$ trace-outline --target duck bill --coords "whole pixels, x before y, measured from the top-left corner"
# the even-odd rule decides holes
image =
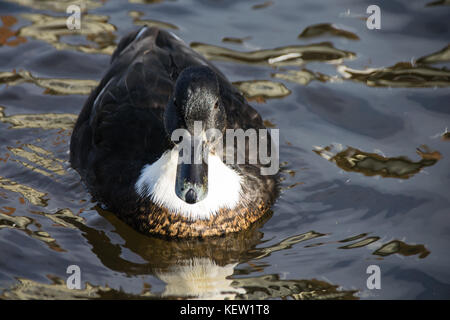
[[[179,198],[189,204],[194,204],[203,200],[207,196],[208,190],[208,165],[202,157],[199,161],[187,161],[190,163],[183,163],[185,162],[178,163],[176,176],[175,193]],[[195,155],[195,148],[194,145],[191,149],[191,155]],[[182,157],[183,150],[180,150],[179,156]],[[195,159],[191,156],[191,160]]]

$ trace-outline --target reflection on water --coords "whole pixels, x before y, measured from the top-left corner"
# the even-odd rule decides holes
[[[324,24],[320,24],[309,26],[302,31],[302,33],[297,37],[301,39],[304,38],[310,38],[328,35],[339,37],[341,37],[352,40],[359,40],[359,37],[355,34],[349,31],[344,30],[337,27],[331,24],[327,23],[322,23]]]
[[[418,64],[432,64],[436,63],[449,62],[450,60],[450,45],[449,45],[437,52],[420,58],[415,62]]]
[[[39,128],[48,130],[53,129],[60,129],[67,130],[72,129],[77,119],[78,115],[74,114],[60,113],[62,114],[22,114],[6,116],[4,112],[4,107],[0,106],[0,122],[7,123],[13,125],[9,128],[19,129],[30,128]]]
[[[410,245],[398,240],[394,240],[386,244],[385,244],[374,252],[373,254],[385,257],[392,254],[399,254],[404,256],[419,255],[419,258],[422,259],[426,257],[430,254],[430,251],[426,249],[424,245]]]
[[[44,10],[48,10],[58,12],[66,12],[67,7],[72,4],[80,4],[80,8],[81,8],[83,12],[87,10],[94,9],[102,5],[103,1],[104,2],[108,0],[84,0],[76,2],[73,0],[60,0],[56,1],[52,0],[7,0],[5,1],[16,3],[28,7],[35,9]]]
[[[293,236],[286,239],[276,244],[269,247],[254,249],[250,252],[256,255],[255,256],[254,259],[260,259],[270,255],[271,254],[278,251],[288,249],[294,245],[301,242],[320,237],[324,236],[326,235],[314,231],[310,231],[303,234]]]
[[[66,209],[50,214],[42,212],[33,213],[43,215],[61,226],[82,230],[85,238],[93,246],[92,250],[103,263],[113,270],[135,275],[151,273],[167,284],[161,293],[151,292],[148,288],[139,295],[130,295],[113,289],[93,286],[86,282],[82,291],[70,292],[59,277],[51,277],[53,284],[42,284],[22,278],[17,285],[5,291],[2,298],[7,299],[24,299],[36,294],[38,289],[43,290],[49,298],[61,297],[74,298],[107,298],[113,296],[117,298],[174,298],[178,297],[204,299],[252,299],[275,298],[311,299],[355,299],[354,291],[340,290],[339,286],[316,280],[296,280],[280,279],[278,275],[272,274],[261,276],[234,277],[236,264],[260,260],[275,252],[292,248],[295,244],[319,237],[324,235],[313,231],[288,238],[275,245],[259,248],[254,247],[261,242],[262,234],[257,230],[265,221],[259,222],[250,229],[224,238],[213,238],[208,241],[199,240],[177,241],[170,241],[129,232],[129,227],[124,225],[111,213],[97,208],[98,212],[114,226],[116,231],[125,241],[123,248],[127,248],[144,259],[145,263],[138,264],[124,260],[121,254],[121,249],[104,233],[86,225],[84,220]]]
[[[26,42],[26,38],[19,36],[17,31],[13,31],[9,29],[13,26],[13,25],[17,23],[17,19],[15,17],[11,16],[0,16],[0,20],[2,21],[2,25],[0,28],[0,45],[15,46]]]
[[[410,256],[417,255],[421,259],[426,258],[430,254],[429,250],[425,248],[425,246],[421,244],[417,245],[411,245],[399,240],[393,240],[389,242],[382,245],[371,254],[383,257],[388,256],[394,254],[399,254],[403,256]],[[336,241],[322,242],[314,243],[306,245],[305,248],[311,248],[328,244],[336,244],[354,242],[343,246],[339,246],[338,249],[355,249],[365,247],[370,245],[373,243],[379,242],[381,238],[378,236],[373,236],[367,237],[367,233],[363,233],[352,237],[341,240]]]
[[[66,251],[57,244],[55,239],[50,236],[50,234],[42,230],[40,225],[35,220],[28,217],[20,216],[12,216],[0,213],[0,231],[7,228],[21,231],[25,233],[32,238],[40,241],[47,245],[49,249],[59,252],[63,252]]]
[[[21,194],[24,198],[34,205],[46,207],[48,199],[47,198],[47,193],[41,192],[33,188],[16,182],[12,180],[5,177],[0,176],[0,189],[2,189]]]
[[[291,92],[284,84],[267,80],[253,80],[249,81],[241,81],[233,82],[233,85],[237,87],[244,95],[247,99],[252,100],[257,100],[258,102],[262,102],[266,99],[277,98],[282,98],[290,94]]]
[[[148,291],[137,297],[159,296],[165,298],[183,297],[187,298],[228,299],[293,298],[297,299],[320,298],[332,299],[347,298],[356,298],[352,295],[357,291],[344,291],[324,281],[313,280],[282,280],[276,275],[235,277],[237,263],[255,262],[279,251],[291,249],[294,245],[325,235],[313,231],[287,238],[279,243],[266,247],[256,248],[264,235],[258,229],[271,217],[266,217],[264,221],[260,221],[248,230],[222,238],[212,238],[207,241],[193,239],[185,241],[170,241],[129,232],[130,228],[122,223],[110,212],[97,208],[98,212],[114,226],[115,230],[125,241],[123,248],[127,248],[142,258],[146,263],[138,264],[126,261],[121,257],[121,251],[104,233],[89,227],[82,221],[71,216],[60,217],[65,222],[73,225],[83,231],[84,236],[93,246],[92,250],[103,263],[113,270],[124,272],[128,274],[146,274],[150,271],[157,277],[166,283],[164,291],[157,295]]]
[[[378,175],[383,177],[407,179],[419,172],[425,167],[431,166],[441,159],[441,154],[437,151],[432,151],[426,146],[422,146],[423,150],[418,148],[416,152],[422,159],[416,162],[402,156],[398,157],[387,157],[374,153],[365,152],[352,147],[342,150],[342,145],[332,145],[323,148],[316,146],[313,151],[325,159],[335,163],[338,167],[346,171],[362,173],[367,176],[373,176]]]
[[[351,249],[363,247],[368,245],[379,240],[381,238],[379,237],[369,237],[364,239],[348,245],[342,246],[341,245],[340,249]]]
[[[107,287],[93,286],[86,282],[86,287],[81,290],[73,290],[68,288],[64,279],[54,276],[48,275],[49,280],[51,280],[52,284],[46,284],[26,279],[20,278],[17,279],[18,283],[13,287],[5,291],[0,295],[0,299],[11,300],[30,300],[38,298],[44,300],[50,300],[59,299],[63,300],[82,299],[114,298],[117,293],[116,291]]]
[[[130,227],[121,223],[112,213],[97,208],[98,212],[114,226],[114,231],[125,241],[118,247],[105,232],[88,226],[83,218],[73,214],[70,209],[63,209],[53,213],[35,211],[31,213],[51,219],[57,226],[81,230],[85,238],[92,246],[92,251],[109,269],[132,275],[152,274],[164,282],[165,286],[162,292],[153,292],[146,282],[140,294],[131,294],[107,287],[97,286],[84,282],[81,290],[67,290],[64,280],[56,276],[48,276],[52,283],[45,284],[21,278],[15,286],[4,291],[0,298],[5,299],[26,299],[38,296],[43,296],[49,299],[106,298],[131,298],[135,299],[148,298],[243,299],[289,298],[294,299],[357,299],[357,290],[344,290],[325,281],[313,279],[309,280],[281,279],[278,274],[268,274],[260,276],[248,276],[245,270],[236,270],[237,265],[247,263],[252,268],[256,268],[261,272],[264,265],[254,266],[257,262],[276,252],[292,249],[297,244],[327,235],[313,231],[290,237],[270,246],[261,246],[263,236],[259,229],[266,221],[262,221],[248,230],[223,238],[212,238],[208,241],[199,240],[171,241],[145,236],[135,232],[130,232]],[[0,212],[0,228],[16,228],[45,243],[55,251],[64,251],[49,234],[40,230],[39,226],[33,219],[25,217],[14,217]],[[419,254],[419,258],[425,258],[430,252],[422,245],[410,245],[398,240],[394,240],[379,247],[373,254],[384,257],[396,253],[406,256]],[[355,242],[338,248],[343,249],[361,248],[379,240],[379,237],[368,237],[361,240],[367,234],[360,234],[341,240],[327,243],[336,243]],[[128,249],[143,259],[144,263],[137,263],[126,260],[122,255],[122,250]],[[32,231],[27,227],[31,224],[37,226],[39,231]],[[305,249],[326,243],[305,245]]]
[[[366,297],[366,266],[378,263],[389,280],[384,282],[380,297],[435,297],[437,288],[441,297],[448,297],[447,279],[448,199],[439,190],[448,188],[448,131],[440,129],[448,126],[445,111],[436,116],[432,106],[448,101],[450,48],[444,25],[428,13],[442,11],[446,8],[404,7],[401,15],[406,27],[393,30],[387,23],[380,32],[366,30],[363,11],[349,5],[346,16],[338,15],[344,8],[309,1],[197,2],[195,7],[179,1],[133,0],[123,3],[99,0],[83,1],[82,30],[67,30],[65,10],[71,1],[8,0],[25,7],[8,5],[20,13],[2,13],[0,31],[0,55],[7,61],[24,52],[19,66],[11,65],[0,70],[0,250],[10,258],[0,260],[0,299],[102,299],[106,298],[159,299],[354,299]],[[119,37],[134,26],[149,25],[172,30],[209,59],[219,61],[217,65],[261,114],[267,127],[280,127],[283,168],[282,195],[267,218],[244,232],[206,240],[170,241],[141,235],[125,225],[111,213],[94,207],[77,174],[68,169],[68,139],[85,97],[99,82],[93,80],[102,74],[97,66],[87,65],[75,75],[61,67],[68,57],[80,65],[85,65],[82,60],[108,63]],[[65,285],[67,265],[80,263],[83,274],[83,290],[69,290]],[[363,174],[357,185],[348,186],[331,163],[345,171]],[[330,142],[330,133],[356,148],[337,145],[316,148],[311,153],[311,145]],[[404,268],[410,268],[419,276],[400,282],[406,293],[396,291]],[[365,152],[374,141],[381,149],[398,150],[398,155],[386,156],[378,152]],[[434,149],[422,146],[417,149],[418,160],[407,159],[402,153],[426,142]],[[381,9],[397,19],[396,7],[386,3]],[[411,99],[422,107],[402,118],[409,111]],[[372,179],[373,176],[407,179],[398,184],[393,179]],[[386,53],[379,49],[380,38],[389,48]],[[449,4],[444,0],[426,4],[430,6]],[[369,121],[376,125],[373,130],[363,127]],[[395,184],[395,193],[377,191],[390,188]],[[396,105],[395,111],[382,108],[389,104]],[[39,58],[27,53],[37,48]],[[433,165],[428,175],[418,173]],[[213,45],[221,42],[232,49]],[[23,252],[19,259],[12,252]],[[413,184],[414,190],[401,188]],[[409,14],[415,25],[408,24]],[[320,160],[316,154],[332,162]],[[38,256],[46,260],[35,262]]]
[[[80,290],[74,290],[68,289],[64,279],[54,276],[46,276],[51,280],[52,284],[45,284],[26,279],[20,278],[15,286],[4,291],[0,299],[10,300],[33,299],[38,295],[42,299],[127,299],[162,298],[179,297],[180,293],[184,298],[186,292],[197,292],[208,287],[210,291],[206,294],[190,297],[213,299],[264,299],[289,298],[299,300],[322,299],[343,299],[352,300],[357,299],[355,290],[341,290],[337,287],[324,281],[314,280],[280,280],[278,275],[268,275],[230,280],[225,279],[215,280],[205,286],[201,281],[206,279],[197,279],[201,272],[188,280],[194,285],[186,287],[186,278],[177,278],[183,274],[164,275],[164,279],[172,277],[165,291],[161,296],[151,292],[144,286],[141,294],[130,294],[107,287],[95,286],[85,282],[85,287]],[[207,274],[212,271],[203,269]],[[218,287],[209,287],[210,285],[218,285]],[[228,290],[220,293],[220,289]],[[177,284],[176,280],[181,280]]]
[[[84,223],[84,219],[81,217],[73,214],[73,213],[70,209],[66,208],[62,209],[61,209],[54,213],[48,213],[41,211],[30,211],[34,214],[41,215],[51,220],[58,226],[59,226],[67,228],[76,229],[76,227],[73,222]]]
[[[272,5],[273,5],[273,1],[268,1],[258,4],[256,4],[252,6],[252,9],[256,10],[259,9],[263,9],[268,7]]]
[[[319,72],[313,72],[304,68],[301,70],[288,70],[284,73],[272,73],[272,77],[288,81],[297,83],[302,85],[306,85],[312,81],[312,80],[316,80],[322,82],[330,81],[332,78]]]
[[[333,299],[338,300],[340,299],[353,300],[358,298],[353,295],[358,291],[354,290],[340,290],[338,286],[332,285],[324,281],[320,281],[315,279],[309,280],[281,280],[279,276],[280,275],[273,274],[256,277],[242,278],[233,280],[233,285],[245,289],[246,293],[238,296],[239,298],[246,299],[272,299],[279,298],[283,299],[290,298],[298,300],[310,300]]]
[[[193,258],[187,260],[181,261],[170,267],[167,272],[156,273],[157,277],[166,283],[162,297],[194,297],[200,299],[230,299],[235,298],[237,294],[244,294],[246,291],[242,288],[232,286],[233,280],[227,278],[233,275],[236,263],[223,266],[218,265],[212,260],[208,258]]]
[[[32,22],[32,24],[21,28],[18,35],[24,37],[29,37],[49,43],[59,50],[75,50],[87,53],[97,53],[111,55],[115,48],[115,35],[113,32],[117,29],[111,24],[107,22],[109,17],[91,14],[83,14],[81,22],[83,27],[78,30],[71,30],[66,27],[66,17],[59,17],[42,14],[32,13],[22,14],[22,17]],[[95,43],[95,46],[88,44],[70,44],[63,41],[62,37],[67,36],[81,36],[85,36],[86,40]]]
[[[346,59],[354,58],[355,54],[351,52],[335,48],[332,43],[328,42],[306,45],[298,45],[288,46],[272,49],[243,52],[217,46],[196,42],[192,42],[191,47],[208,59],[213,60],[227,61],[250,64],[258,64],[276,66],[300,66],[307,62],[318,61],[333,63],[339,63]]]
[[[98,82],[94,80],[68,79],[43,78],[35,77],[28,71],[22,70],[21,71],[7,72],[0,72],[0,84],[17,85],[26,82],[34,84],[45,89],[44,94],[65,95],[71,94],[88,95],[98,84]]]
[[[167,29],[172,29],[176,30],[179,29],[176,25],[169,23],[156,20],[148,19],[141,19],[141,18],[144,14],[143,12],[135,11],[131,11],[127,14],[129,14],[129,16],[133,18],[133,23],[136,25],[143,26],[141,25],[152,26]]]
[[[270,217],[270,213],[260,221],[251,226],[251,228],[243,232],[236,233],[226,237],[215,237],[205,241],[201,239],[194,239],[182,241],[167,240],[158,238],[145,236],[135,232],[130,233],[131,228],[125,225],[113,214],[98,207],[96,207],[97,212],[114,226],[115,230],[125,241],[125,247],[132,251],[149,263],[141,266],[124,262],[120,255],[120,250],[112,249],[109,244],[110,240],[102,233],[85,225],[76,225],[85,233],[85,237],[94,245],[93,251],[97,256],[105,265],[114,270],[135,274],[146,274],[150,269],[159,273],[171,271],[175,265],[186,262],[195,257],[201,260],[204,258],[210,259],[217,265],[224,266],[247,260],[256,255],[256,253],[248,253],[248,250],[258,244],[263,236],[259,229]],[[99,236],[104,240],[98,241]]]
[[[384,87],[446,87],[450,85],[450,71],[443,69],[438,69],[425,66],[416,66],[409,63],[402,62],[394,65],[395,66],[384,68],[371,68],[364,70],[356,70],[342,65],[338,66],[338,70],[345,78],[364,83],[369,86]]]
[[[11,158],[10,159],[14,161],[17,161],[22,164],[26,167],[31,170],[42,174],[46,176],[53,176],[48,171],[55,174],[58,175],[65,175],[65,170],[62,164],[63,161],[54,157],[52,153],[46,150],[31,144],[27,144],[20,147],[7,147],[8,150],[13,154],[21,158],[28,160],[28,163]],[[44,171],[38,168],[39,167],[46,169],[47,171]]]

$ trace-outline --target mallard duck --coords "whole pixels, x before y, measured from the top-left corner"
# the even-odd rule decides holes
[[[219,236],[246,229],[266,213],[278,195],[277,173],[262,174],[261,169],[268,166],[258,161],[231,163],[224,160],[225,154],[238,154],[233,148],[234,143],[226,142],[225,137],[209,136],[204,133],[211,128],[221,133],[239,129],[245,130],[252,129],[259,134],[265,129],[261,116],[248,104],[243,96],[225,77],[219,70],[172,33],[152,27],[144,27],[123,37],[112,56],[110,67],[96,89],[91,93],[79,115],[72,134],[70,146],[70,160],[94,198],[128,224],[143,233],[173,238]],[[191,134],[205,149],[203,160],[194,163],[180,162],[183,154],[180,147],[183,137],[175,142],[173,138],[174,132],[182,129]],[[201,124],[199,134],[194,133],[197,122]],[[247,161],[250,145],[249,141],[245,146]],[[222,153],[218,152],[219,141],[224,147]],[[269,144],[274,142],[269,136]]]

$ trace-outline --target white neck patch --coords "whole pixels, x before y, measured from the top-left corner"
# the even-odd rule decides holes
[[[136,192],[142,197],[149,197],[154,204],[165,208],[172,212],[193,220],[202,219],[208,219],[217,213],[219,209],[233,209],[241,199],[241,176],[236,172],[224,164],[218,156],[210,154],[208,160],[208,194],[203,200],[193,204],[189,204],[179,198],[175,192],[175,185],[179,151],[175,148],[167,151],[153,164],[144,166],[138,179],[135,185]]]

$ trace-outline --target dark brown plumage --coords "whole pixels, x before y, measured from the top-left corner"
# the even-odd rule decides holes
[[[224,210],[211,220],[191,221],[157,206],[137,194],[134,187],[143,167],[158,160],[164,152],[172,147],[164,126],[164,113],[178,76],[187,67],[206,65],[217,75],[220,91],[220,96],[226,112],[226,127],[232,129],[265,128],[259,114],[247,103],[243,97],[226,79],[220,71],[202,57],[168,32],[154,28],[145,27],[124,37],[120,42],[111,59],[111,66],[96,89],[91,93],[80,114],[72,134],[70,149],[70,160],[73,167],[79,172],[95,199],[106,205],[109,210],[141,232],[171,237],[200,237],[212,235],[220,235],[245,229],[264,214],[275,199],[278,192],[276,176],[261,176],[259,172],[261,165],[236,165],[230,166],[244,177],[242,186],[248,202],[239,204],[235,210]]]

